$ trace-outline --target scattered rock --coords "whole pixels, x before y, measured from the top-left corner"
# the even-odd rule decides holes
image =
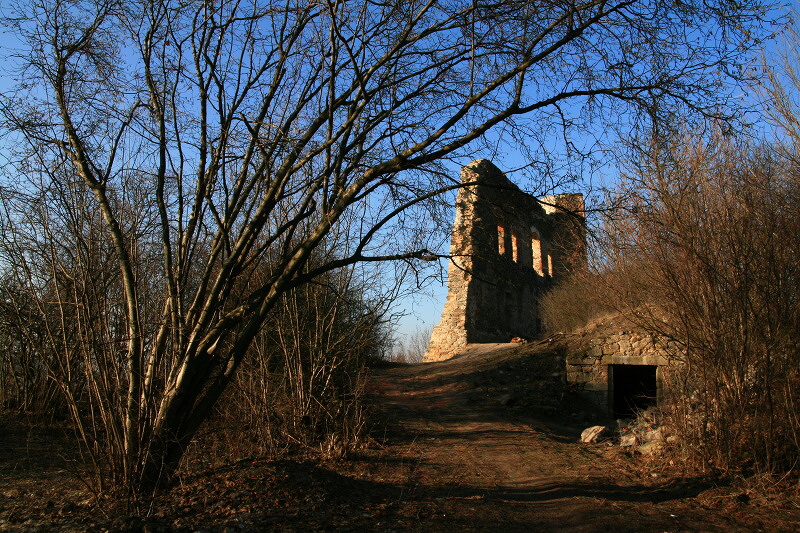
[[[608,438],[609,434],[608,428],[605,426],[593,426],[586,429],[581,433],[581,437],[580,442],[585,443],[595,443]]]
[[[619,445],[622,447],[626,447],[635,446],[637,443],[637,437],[633,434],[625,434],[620,437]]]
[[[664,436],[661,428],[657,428],[652,430],[644,432],[641,437],[641,441],[644,443],[660,443],[665,441]]]
[[[662,451],[663,447],[660,442],[646,442],[636,447],[636,451],[646,456],[651,456],[658,455]]]

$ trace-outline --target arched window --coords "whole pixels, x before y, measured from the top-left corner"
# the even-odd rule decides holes
[[[505,240],[505,228],[502,223],[497,224],[498,253],[502,256],[504,256],[506,251]]]

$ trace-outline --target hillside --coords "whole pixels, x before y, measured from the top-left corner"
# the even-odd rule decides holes
[[[449,361],[416,365],[387,365],[372,370],[370,384],[373,401],[371,445],[346,459],[322,461],[306,455],[277,461],[247,459],[184,476],[178,486],[156,501],[149,516],[119,516],[107,502],[97,505],[59,462],[48,433],[34,429],[23,431],[10,420],[4,420],[0,441],[0,529],[19,531],[368,531],[765,531],[796,530],[800,522],[800,512],[776,496],[729,486],[721,480],[694,478],[658,458],[631,457],[615,446],[578,444],[580,430],[598,420],[561,385],[563,343],[546,341],[523,345],[484,345]]]

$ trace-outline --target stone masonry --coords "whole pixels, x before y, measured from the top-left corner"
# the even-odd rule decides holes
[[[678,354],[678,349],[674,341],[669,341],[635,330],[616,330],[607,327],[604,331],[598,330],[591,333],[583,349],[568,354],[566,358],[566,381],[589,399],[600,406],[612,404],[613,384],[610,374],[615,365],[648,365],[656,367],[657,404],[661,402],[668,389],[667,384],[671,366],[676,361],[670,354]]]
[[[439,324],[434,328],[425,361],[435,361],[447,359],[463,351],[467,344],[509,342],[515,338],[531,339],[540,334],[542,327],[538,306],[539,297],[555,280],[573,270],[586,268],[586,252],[583,196],[579,194],[564,194],[538,199],[522,191],[488,160],[479,159],[464,167],[461,172],[462,187],[456,199],[456,213],[450,248],[451,259],[448,270],[448,295]]]

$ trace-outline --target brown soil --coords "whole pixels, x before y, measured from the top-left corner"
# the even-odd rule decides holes
[[[615,446],[578,444],[580,430],[598,421],[598,415],[562,388],[558,355],[544,343],[519,347],[493,346],[445,362],[417,365],[389,365],[373,370],[374,426],[371,445],[341,461],[301,457],[279,460],[249,459],[184,476],[173,489],[133,516],[107,499],[95,497],[70,473],[70,450],[53,428],[27,425],[19,419],[0,418],[0,530],[27,531],[538,531],[794,531],[800,529],[800,511],[786,492],[764,492],[708,477],[686,476],[665,459],[628,455]]]

